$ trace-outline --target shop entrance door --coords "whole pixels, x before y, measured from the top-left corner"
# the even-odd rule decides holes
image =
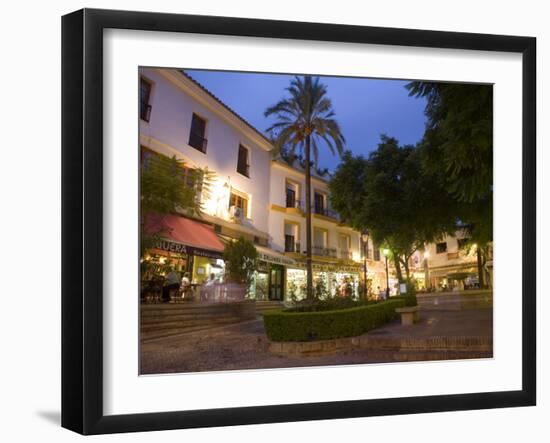
[[[282,301],[284,294],[284,267],[275,265],[273,265],[270,272],[269,298],[271,300],[275,300]]]

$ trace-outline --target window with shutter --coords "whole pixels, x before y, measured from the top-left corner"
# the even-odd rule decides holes
[[[239,145],[238,156],[237,168],[237,172],[247,177],[249,177],[249,169],[248,153],[248,149],[241,145]]]
[[[205,138],[206,122],[203,118],[199,117],[197,114],[193,113],[192,118],[190,134],[189,139],[189,145],[201,152],[206,153],[207,143],[207,139]]]
[[[314,209],[315,213],[324,215],[325,213],[325,197],[323,194],[315,192],[314,195]]]
[[[151,107],[150,102],[151,92],[152,86],[150,82],[145,79],[146,78],[140,77],[140,118],[143,120],[148,122],[150,118]]]

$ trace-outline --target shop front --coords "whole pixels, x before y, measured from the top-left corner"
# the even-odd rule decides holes
[[[386,274],[385,269],[379,269],[372,265],[368,268],[367,275],[368,282],[369,288],[369,297],[374,297],[376,298],[381,296],[381,294],[385,293],[386,285]]]
[[[255,246],[258,254],[257,267],[253,276],[249,293],[251,298],[258,300],[264,300],[283,301],[285,298],[285,268],[288,266],[294,266],[296,261],[282,254],[265,247],[259,246]]]
[[[312,265],[313,275],[313,290],[316,297],[322,299],[337,297],[346,297],[359,298],[360,275],[362,271],[361,265],[344,265],[314,262]],[[302,300],[306,297],[307,289],[307,274],[305,262],[298,262],[293,266],[287,267],[286,274],[286,295],[285,300],[292,301]]]
[[[166,276],[173,271],[180,280],[186,274],[190,279],[192,290],[200,294],[200,288],[209,280],[221,282],[224,270],[223,252],[224,246],[211,227],[193,220],[173,215],[167,215],[156,220],[148,226],[148,231],[158,236],[153,247],[148,249],[141,259],[141,285],[143,298],[151,298],[150,292],[154,292],[153,298],[157,298],[158,290],[162,288]]]
[[[412,271],[412,277],[414,280],[416,287],[416,289],[422,291],[426,290],[427,285],[426,278],[426,273],[422,271],[422,272],[418,271],[414,271],[413,273]]]
[[[471,286],[473,287],[478,282],[477,273],[477,268],[473,266],[463,266],[461,267],[454,267],[442,270],[432,270],[431,268],[429,274],[431,287],[437,291],[463,290]]]

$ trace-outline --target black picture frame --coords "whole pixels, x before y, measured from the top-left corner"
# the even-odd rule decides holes
[[[204,16],[84,9],[62,17],[62,426],[83,434],[96,434],[311,420],[525,406],[536,405],[536,56],[536,38],[525,37],[401,29]],[[523,188],[522,281],[522,390],[493,392],[299,404],[274,405],[107,416],[103,413],[102,273],[103,255],[103,152],[102,148],[103,126],[103,31],[109,28],[308,40],[507,52],[521,54],[523,70],[522,125]]]

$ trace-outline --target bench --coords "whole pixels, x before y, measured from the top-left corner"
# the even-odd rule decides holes
[[[396,308],[395,312],[401,314],[401,321],[402,325],[411,325],[419,321],[418,306],[414,306],[410,307]]]

